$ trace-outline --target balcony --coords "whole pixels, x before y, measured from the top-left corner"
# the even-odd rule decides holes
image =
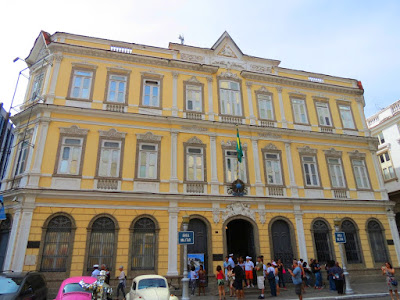
[[[106,110],[115,112],[119,112],[123,113],[124,111],[124,109],[125,105],[123,104],[106,104]]]
[[[203,183],[186,183],[186,193],[195,194],[204,194],[204,188],[205,184]]]
[[[261,120],[260,122],[260,126],[265,127],[275,127],[275,122],[271,121],[269,121]]]
[[[197,112],[186,112],[186,118],[189,119],[198,120],[202,120],[202,114]]]
[[[347,191],[343,189],[335,189],[334,191],[333,189],[333,194],[334,198],[339,199],[344,199],[348,198],[347,193]]]
[[[119,179],[98,179],[97,182],[97,189],[110,190],[118,190]]]
[[[284,196],[284,191],[283,187],[268,187],[268,194],[269,196],[282,197]]]
[[[329,133],[333,133],[333,128],[331,127],[320,127],[320,132]]]
[[[220,121],[225,123],[238,124],[242,124],[242,118],[238,117],[230,116],[220,116]]]

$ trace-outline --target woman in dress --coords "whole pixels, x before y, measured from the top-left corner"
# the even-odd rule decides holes
[[[224,286],[225,282],[224,277],[225,279],[225,275],[220,265],[218,265],[216,269],[217,273],[216,274],[217,284],[218,286],[219,300],[222,300],[222,295],[224,299],[226,299],[225,294],[225,288]]]
[[[281,259],[278,259],[277,263],[278,267],[279,286],[286,290],[285,282],[284,279],[284,275],[286,272],[286,271],[282,262]]]
[[[228,266],[228,282],[230,294],[230,297],[234,297],[235,295],[235,291],[233,285],[235,278],[234,273],[233,275],[233,270],[231,266]]]
[[[200,268],[198,272],[199,286],[199,297],[201,294],[201,290],[203,290],[203,294],[205,295],[206,277],[206,273],[204,269],[203,265],[200,265]]]
[[[397,286],[398,284],[394,277],[395,271],[395,270],[389,262],[386,262],[384,267],[383,265],[382,268],[382,275],[385,276],[386,276],[386,280],[387,284],[390,294],[392,300],[394,300],[395,299],[393,294],[393,290],[396,297],[396,299],[399,300],[398,290]]]

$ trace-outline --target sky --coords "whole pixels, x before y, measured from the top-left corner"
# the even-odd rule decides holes
[[[0,5],[0,31],[2,38],[0,49],[0,102],[4,102],[7,110],[10,106],[19,72],[27,66],[23,61],[12,62],[17,57],[26,58],[41,29],[50,33],[59,31],[168,48],[168,42],[178,42],[179,33],[185,36],[185,44],[210,48],[226,29],[245,54],[267,58],[280,60],[282,67],[356,79],[361,81],[365,90],[365,113],[367,117],[400,99],[400,23],[400,0],[383,0],[379,1],[361,0],[283,0],[277,1],[263,0],[231,1],[219,0],[186,1],[182,0],[115,0],[111,1],[73,0],[66,1],[52,0],[28,0],[11,1],[1,0]],[[16,93],[14,105],[22,102],[25,92],[27,79],[21,76]]]

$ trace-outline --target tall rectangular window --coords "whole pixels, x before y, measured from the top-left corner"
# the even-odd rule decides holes
[[[318,187],[320,186],[318,170],[316,158],[315,156],[303,156],[301,157],[302,161],[303,169],[305,184],[305,186],[310,187]]]
[[[257,94],[259,113],[260,120],[261,119],[270,120],[274,120],[274,112],[273,107],[272,96],[271,95],[263,94]]]
[[[186,110],[191,111],[198,112],[202,112],[202,86],[198,85],[197,85],[190,84],[186,85]]]
[[[71,92],[70,96],[73,98],[87,100],[91,99],[90,98],[91,88],[93,76],[93,72],[92,71],[82,70],[74,70],[72,82]]]
[[[25,140],[20,142],[19,149],[16,160],[17,164],[16,163],[15,175],[19,175],[23,173],[25,170],[28,156],[29,148],[29,144],[28,140]]]
[[[319,125],[323,126],[327,126],[331,127],[332,125],[331,117],[329,108],[329,104],[325,102],[317,102],[315,103],[318,117],[319,123]]]
[[[60,152],[58,169],[57,173],[59,174],[78,175],[80,171],[80,165],[81,161],[82,151],[83,138],[63,137]]]
[[[110,75],[109,78],[109,82],[107,100],[109,102],[124,103],[126,99],[127,76],[119,75]]]
[[[242,108],[240,86],[239,82],[231,81],[220,81],[220,96],[221,114],[231,115],[236,116],[242,116]]]
[[[160,107],[160,81],[156,80],[144,80],[143,93],[143,98],[142,103],[144,106],[155,107]]]
[[[267,184],[270,185],[282,185],[283,183],[281,165],[280,154],[278,153],[265,153],[265,164],[266,176]]]
[[[355,129],[355,126],[353,118],[352,111],[350,105],[339,104],[338,107],[339,107],[339,111],[342,122],[343,128],[346,129]]]
[[[186,151],[186,180],[189,181],[204,181],[204,165],[203,150],[202,148],[188,147]]]
[[[381,165],[382,171],[384,178],[385,182],[386,181],[397,178],[396,177],[395,170],[394,170],[390,155],[389,156],[389,152],[387,152],[380,154],[379,157]]]
[[[385,143],[385,139],[383,133],[384,132],[380,132],[378,135],[379,144],[384,144]]]
[[[243,162],[239,163],[238,162],[237,155],[237,151],[233,150],[224,150],[225,158],[225,166],[226,182],[230,183],[238,179],[238,174],[239,172],[239,177],[243,182],[247,182],[245,159],[243,156],[242,161]],[[238,168],[238,164],[239,164],[239,171]]]
[[[294,117],[294,121],[295,123],[304,124],[308,124],[307,110],[306,107],[305,100],[303,99],[292,99],[292,105]]]
[[[368,178],[368,174],[364,159],[352,159],[353,172],[354,172],[355,179],[357,186],[357,188],[362,189],[369,189],[370,187],[369,179]]]
[[[346,186],[346,182],[344,176],[343,170],[342,163],[340,158],[327,158],[329,172],[331,180],[332,187],[335,188],[345,188]]]
[[[139,155],[138,178],[145,179],[157,179],[158,175],[157,171],[158,167],[158,144],[151,144],[143,143],[139,145]]]
[[[102,140],[101,145],[101,149],[98,173],[99,177],[120,177],[121,148],[122,142],[113,140]]]
[[[32,85],[30,101],[34,101],[37,97],[39,97],[42,91],[43,84],[44,80],[44,73],[42,72],[34,77],[33,85]]]

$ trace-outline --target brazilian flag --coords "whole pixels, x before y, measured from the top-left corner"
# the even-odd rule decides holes
[[[238,127],[237,129],[237,146],[236,151],[237,149],[237,155],[239,163],[241,163],[242,162],[243,152],[241,143],[239,133]]]

